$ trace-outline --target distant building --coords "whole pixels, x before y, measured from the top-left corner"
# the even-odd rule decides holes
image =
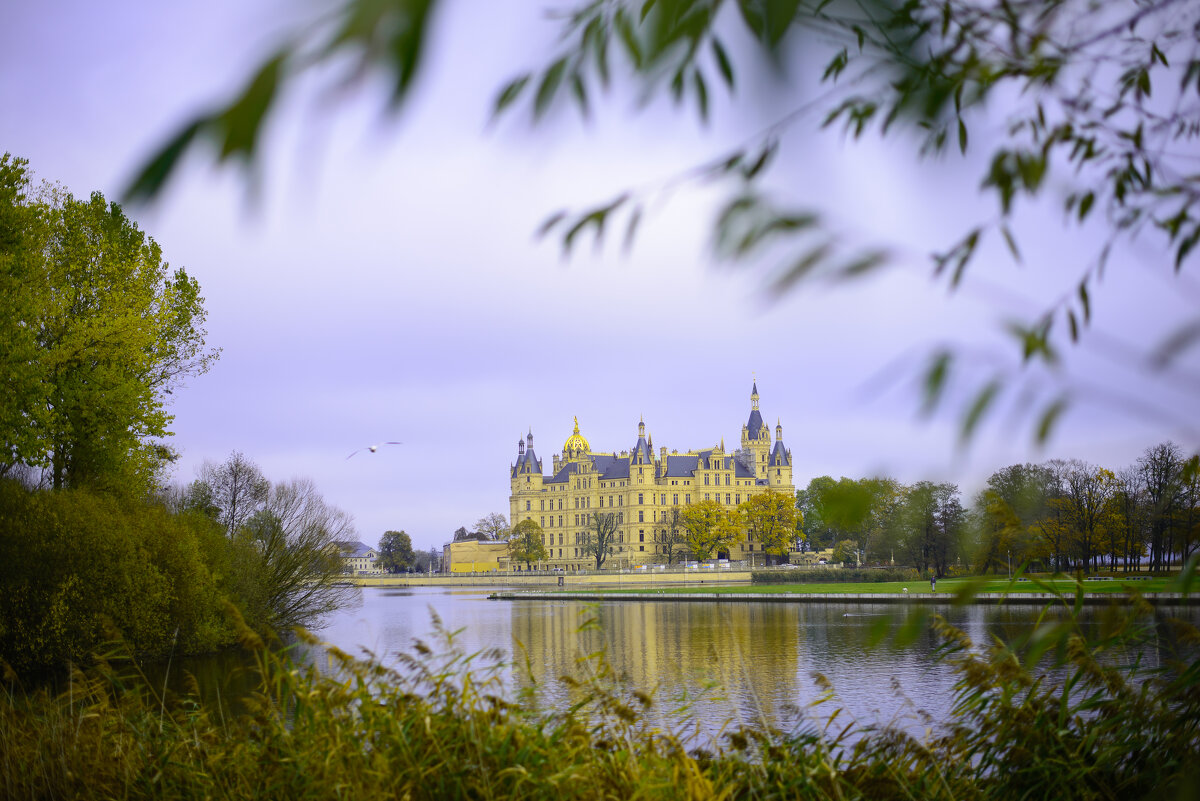
[[[361,572],[378,572],[375,566],[375,561],[379,555],[377,550],[361,542],[341,541],[335,543],[343,563],[343,572],[353,574]]]
[[[471,537],[473,538],[454,541],[443,545],[442,570],[449,573],[468,573],[491,572],[501,569],[501,561],[507,570],[508,546],[506,542]]]
[[[560,454],[553,455],[550,475],[543,475],[543,462],[535,455],[532,432],[518,443],[517,462],[510,466],[510,521],[513,526],[523,519],[533,519],[543,528],[548,558],[539,568],[573,571],[594,566],[594,559],[584,555],[580,545],[591,513],[615,511],[618,516],[617,548],[609,563],[631,565],[665,561],[664,525],[672,511],[703,500],[714,500],[732,509],[754,495],[774,490],[794,496],[791,453],[782,443],[782,425],[777,421],[774,442],[760,412],[756,382],[752,389],[750,414],[741,431],[741,448],[727,453],[722,438],[717,446],[680,452],[661,447],[657,456],[643,420],[638,423],[638,440],[631,451],[592,452],[588,441],[580,432],[578,419]],[[749,540],[717,556],[741,561],[761,552],[761,545]]]

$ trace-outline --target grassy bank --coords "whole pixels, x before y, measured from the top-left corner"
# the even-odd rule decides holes
[[[930,593],[929,581],[898,581],[894,582],[861,582],[770,584],[743,584],[724,586],[711,584],[646,587],[607,587],[593,589],[574,587],[562,591],[575,595],[591,592],[607,595],[623,593],[690,594],[879,594]],[[1157,577],[1151,579],[1128,581],[1115,580],[1075,581],[1067,578],[1012,581],[1006,579],[972,578],[938,580],[937,595],[944,595],[949,603],[962,593],[1044,592],[1049,599],[1055,593],[1070,593],[1080,586],[1086,593],[1098,593],[1159,592],[1168,590],[1172,585],[1172,579]],[[554,588],[543,592],[556,592]]]
[[[610,668],[603,653],[580,656],[571,676],[541,679],[565,682],[572,702],[547,711],[534,704],[538,686],[530,666],[505,667],[496,652],[463,654],[449,633],[402,656],[397,668],[332,652],[338,670],[325,674],[299,667],[269,648],[229,610],[244,647],[254,652],[257,689],[244,700],[238,717],[204,703],[197,686],[181,696],[161,694],[115,647],[88,672],[74,671],[64,687],[23,693],[9,672],[0,707],[0,796],[11,798],[154,799],[162,798],[651,799],[1019,799],[1179,798],[1195,785],[1200,757],[1200,633],[1192,625],[1159,617],[1135,597],[1108,616],[1102,631],[1089,640],[1073,617],[1046,625],[1019,642],[977,644],[938,618],[927,619],[942,643],[940,655],[958,674],[953,718],[938,723],[921,742],[893,728],[854,728],[826,710],[785,732],[764,727],[728,729],[705,747],[695,748],[694,728],[684,715],[653,725],[647,712],[661,703],[648,688],[634,687]],[[510,669],[526,672],[529,692],[506,698],[499,678]],[[1128,657],[1147,649],[1158,656],[1153,670]],[[1056,685],[1041,676],[1050,664],[1066,665]]]

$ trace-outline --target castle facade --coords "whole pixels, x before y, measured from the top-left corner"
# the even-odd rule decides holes
[[[782,426],[777,420],[774,441],[760,411],[756,381],[752,389],[750,414],[741,432],[741,448],[727,453],[722,439],[717,446],[680,452],[663,446],[655,453],[652,437],[647,437],[644,420],[639,422],[637,442],[629,451],[593,452],[576,419],[574,430],[559,453],[553,455],[550,474],[543,474],[543,462],[535,454],[532,432],[518,442],[517,461],[510,466],[510,524],[531,518],[542,527],[548,557],[540,569],[574,571],[594,567],[595,561],[582,548],[592,512],[616,512],[618,526],[616,543],[605,567],[625,567],[666,562],[666,525],[673,511],[710,498],[732,510],[755,494],[776,490],[794,496],[791,453],[782,443]],[[745,540],[719,556],[733,560],[752,559],[763,551],[751,540]]]

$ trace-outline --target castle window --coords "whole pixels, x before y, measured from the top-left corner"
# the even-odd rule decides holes
[[[623,506],[623,496],[618,496],[618,506]]]
[[[638,515],[638,522],[644,522],[644,512],[639,510]]]
[[[704,500],[706,501],[710,500],[710,495],[709,493],[705,493],[704,496]]]
[[[678,494],[673,494],[672,499],[673,505],[678,505],[679,503],[679,498]]]
[[[741,497],[740,493],[739,493],[735,495],[735,497],[736,503],[740,504],[741,502]]]
[[[545,528],[545,517],[541,515],[540,521],[540,525]]]
[[[644,542],[644,531],[640,530],[639,531],[639,542]]]
[[[604,496],[600,496],[599,501],[599,505],[602,509],[604,506]]]
[[[607,497],[609,497],[609,505],[610,507],[614,505],[613,502],[613,496],[611,495]]]
[[[644,494],[639,492],[638,497],[638,504],[643,506],[644,502]]]
[[[660,501],[660,505],[666,505],[666,494],[661,494]]]
[[[690,505],[691,503],[691,498],[690,494],[686,494],[685,497],[685,504]]]
[[[781,471],[779,470],[777,470],[777,477],[781,476]]]
[[[725,477],[725,486],[729,486],[731,482],[731,476],[727,474]]]
[[[706,486],[710,484],[710,476],[707,474],[705,474],[704,479],[704,483]]]
[[[561,516],[558,516],[558,526],[561,527],[563,526],[563,516],[559,515]]]
[[[730,505],[731,501],[731,495],[728,493],[726,493],[725,498],[725,503]]]
[[[530,511],[531,509],[531,503],[528,499],[526,502],[526,511]]]
[[[541,499],[541,506],[540,504],[541,511],[545,511],[545,499]]]

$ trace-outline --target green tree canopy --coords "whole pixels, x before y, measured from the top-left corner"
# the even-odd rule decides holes
[[[0,265],[5,313],[0,329],[7,391],[0,393],[0,420],[5,438],[0,475],[21,464],[40,471],[52,487],[89,486],[147,495],[157,486],[160,470],[174,455],[163,443],[172,417],[166,410],[167,395],[186,377],[205,372],[218,354],[204,349],[205,312],[198,284],[182,269],[170,270],[155,240],[148,238],[118,207],[96,192],[84,201],[57,188],[45,187],[31,196],[25,163],[6,154],[0,160],[0,239],[5,243]]]
[[[530,518],[518,522],[509,532],[508,546],[510,559],[517,562],[524,562],[528,568],[535,562],[545,559],[547,555],[542,527]]]
[[[415,557],[410,536],[404,531],[389,530],[384,533],[379,543],[379,555],[375,563],[380,567],[390,573],[404,572],[415,566]]]

